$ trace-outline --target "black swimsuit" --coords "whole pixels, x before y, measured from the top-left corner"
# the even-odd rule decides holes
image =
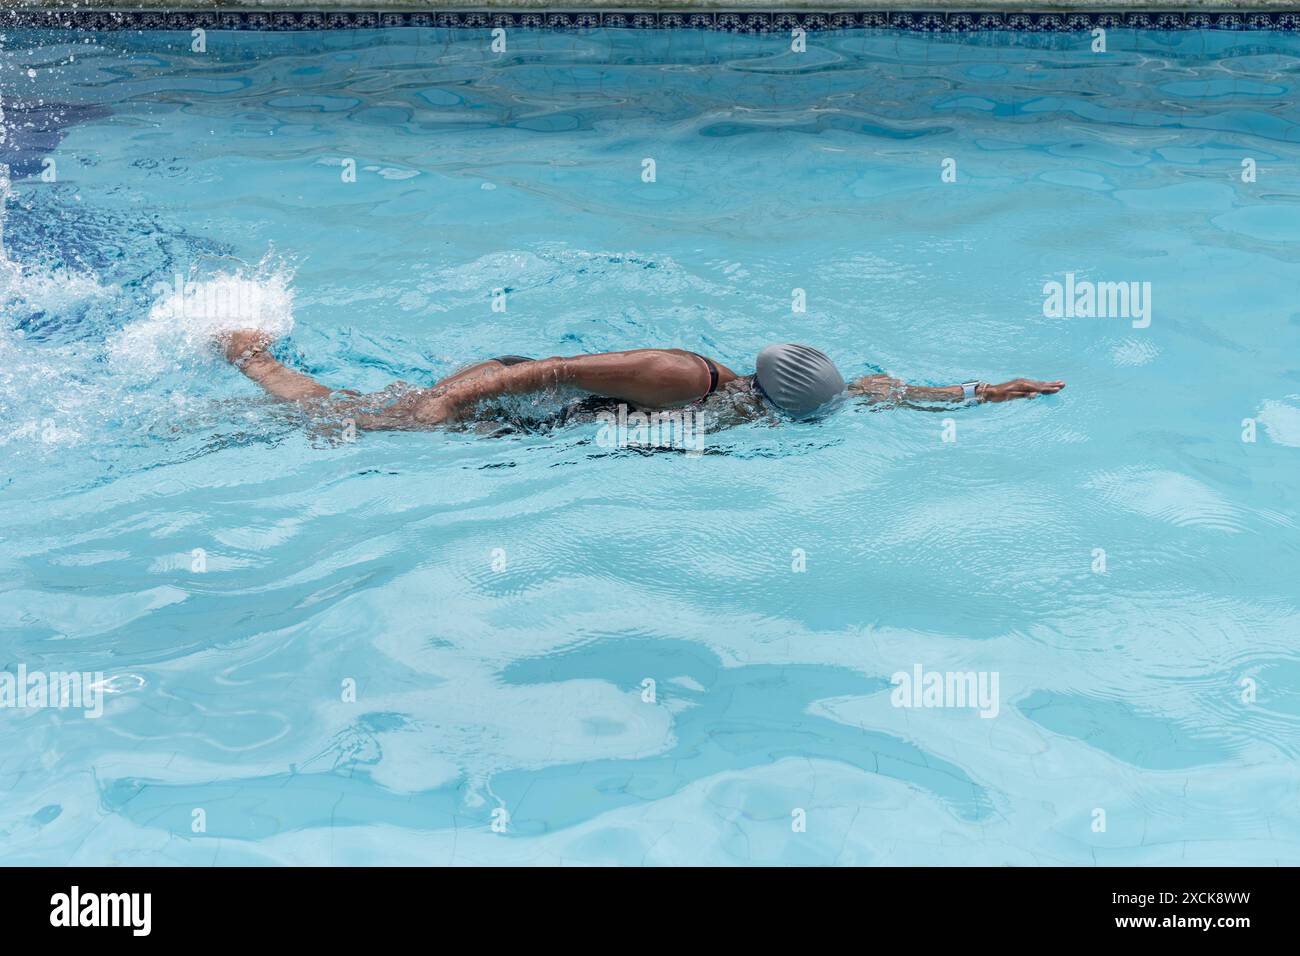
[[[692,352],[688,354],[694,355],[704,361],[709,369],[710,377],[710,386],[704,397],[711,395],[716,391],[719,381],[719,372],[715,363],[708,358],[697,353]]]

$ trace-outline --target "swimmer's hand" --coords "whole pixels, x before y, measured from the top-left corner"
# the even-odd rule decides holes
[[[226,360],[239,367],[258,354],[268,350],[273,340],[267,333],[256,329],[245,329],[222,333],[217,337],[218,344],[222,347]]]
[[[986,402],[1001,402],[1015,399],[1026,398],[1032,399],[1039,395],[1054,394],[1065,388],[1065,381],[1035,381],[1021,378],[999,384],[984,384],[976,389],[976,399]]]

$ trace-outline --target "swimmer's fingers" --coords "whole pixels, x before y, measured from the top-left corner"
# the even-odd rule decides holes
[[[1065,381],[1041,381],[1021,380],[1024,384],[1026,388],[1037,394],[1055,394],[1065,387]]]
[[[1012,390],[1018,393],[1033,394],[1052,394],[1062,389],[1065,383],[1061,381],[1040,381],[1024,379],[1018,379],[1008,384],[1012,386]]]
[[[1043,394],[1055,394],[1065,387],[1064,381],[1035,381],[1021,378],[997,385],[988,385],[981,391],[980,396],[983,400],[998,402],[1024,398],[1033,398]]]

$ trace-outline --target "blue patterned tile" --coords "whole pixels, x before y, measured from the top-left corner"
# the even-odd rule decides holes
[[[198,27],[211,30],[344,30],[416,27],[483,29],[499,26],[535,29],[590,30],[601,26],[622,29],[696,29],[743,33],[788,32],[798,26],[809,31],[865,29],[961,33],[986,31],[1049,32],[1088,32],[1094,29],[1278,31],[1300,32],[1300,12],[1218,12],[1140,11],[1084,13],[885,11],[874,10],[823,12],[780,11],[737,12],[569,11],[285,11],[265,10],[243,11],[111,11],[23,9],[0,12],[0,24],[99,31],[126,30],[188,30]]]

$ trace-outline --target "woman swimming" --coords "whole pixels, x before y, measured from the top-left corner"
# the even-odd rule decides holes
[[[770,345],[757,355],[755,374],[742,376],[713,359],[681,349],[643,349],[567,357],[533,359],[521,356],[503,356],[473,364],[424,389],[402,384],[373,395],[331,389],[306,375],[287,368],[270,354],[271,338],[257,329],[229,333],[223,341],[225,357],[270,394],[283,400],[305,402],[333,399],[329,410],[350,416],[359,430],[426,430],[474,420],[481,406],[493,400],[556,390],[574,390],[601,402],[621,402],[644,409],[667,409],[725,400],[728,411],[722,425],[760,418],[774,411],[801,418],[813,415],[841,396],[859,397],[872,402],[915,407],[966,402],[997,402],[1060,392],[1065,382],[1018,379],[999,384],[976,382],[940,387],[911,385],[879,373],[846,383],[830,358],[816,348],[794,344]]]

